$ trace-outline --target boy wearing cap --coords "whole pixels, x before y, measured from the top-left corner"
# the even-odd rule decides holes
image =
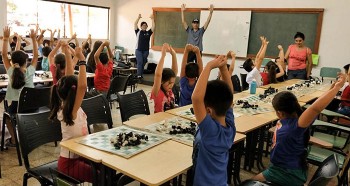
[[[203,50],[203,48],[202,41],[204,33],[208,26],[210,22],[212,15],[214,6],[211,4],[209,9],[210,11],[209,15],[207,19],[207,20],[203,26],[204,27],[199,28],[199,19],[197,18],[193,19],[192,23],[192,27],[191,30],[185,21],[184,12],[186,8],[184,3],[183,5],[182,3],[181,9],[182,23],[185,29],[188,34],[187,44],[191,44],[195,46],[199,47],[201,54]],[[198,61],[196,59],[196,54],[192,52],[190,52],[188,56],[188,62]]]

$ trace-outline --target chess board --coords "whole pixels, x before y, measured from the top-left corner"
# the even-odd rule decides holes
[[[234,114],[249,115],[263,114],[264,113],[271,112],[274,111],[270,108],[263,107],[259,106],[257,109],[247,108],[242,108],[242,105],[238,105],[234,107]]]
[[[105,151],[121,156],[125,158],[129,158],[152,147],[157,145],[169,139],[168,137],[147,132],[133,129],[125,126],[121,126],[112,129],[92,134],[89,135],[78,141],[77,142],[81,144],[86,145],[93,148]],[[116,137],[119,133],[127,133],[131,132],[139,134],[144,134],[148,136],[148,141],[137,146],[126,146],[119,148],[121,149],[116,149],[112,143],[111,144],[110,140],[112,137]]]
[[[184,118],[188,119],[192,121],[196,121],[195,115],[193,114],[192,113],[190,109],[186,110],[185,110],[177,112],[176,114]]]
[[[174,140],[185,144],[193,147],[194,135],[190,134],[178,134],[172,135],[168,133],[173,129],[171,128],[174,124],[176,126],[180,126],[183,128],[192,126],[189,120],[177,117],[174,117],[169,119],[161,121],[157,123],[152,124],[145,127],[145,129],[149,131],[154,133],[158,133],[164,135],[166,135]]]
[[[242,99],[242,100],[246,100],[247,101],[251,104],[251,103],[255,103],[261,101],[261,100],[258,95],[253,95],[243,98]]]

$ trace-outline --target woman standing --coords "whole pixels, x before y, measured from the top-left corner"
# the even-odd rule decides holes
[[[297,32],[294,37],[295,41],[295,44],[289,46],[287,51],[285,57],[288,61],[288,79],[309,79],[310,75],[311,75],[312,65],[312,55],[311,57],[312,52],[310,48],[306,47],[304,44],[305,37],[303,33],[299,32]]]
[[[141,18],[142,18],[140,13],[139,15],[135,22],[134,26],[135,32],[137,39],[135,54],[136,54],[137,66],[137,75],[140,79],[141,78],[143,74],[144,66],[147,62],[147,58],[149,54],[149,44],[150,38],[153,33],[155,27],[155,23],[153,15],[149,16],[152,20],[152,25],[151,29],[147,30],[148,26],[149,25],[145,22],[141,22],[140,26],[141,30],[138,28],[138,23]]]

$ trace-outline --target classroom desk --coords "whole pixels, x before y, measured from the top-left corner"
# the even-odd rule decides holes
[[[279,89],[284,87],[289,86],[294,84],[299,83],[304,80],[298,79],[292,79],[290,80],[286,80],[286,81],[273,84],[264,85],[259,87],[259,88],[263,88],[266,89],[270,87]]]
[[[160,185],[185,172],[192,166],[192,147],[183,144],[175,141],[169,140],[162,143],[136,155],[128,159],[122,157],[114,154],[89,147],[76,142],[84,137],[80,137],[62,142],[59,144],[63,147],[68,149],[68,150],[96,163],[99,163],[124,174],[142,183],[149,185]]]
[[[163,120],[170,119],[178,116],[164,112],[159,112],[154,114],[144,116],[142,117],[137,118],[124,122],[124,124],[134,128],[142,129],[151,124],[159,122]]]
[[[109,154],[102,159],[102,164],[112,169],[122,173],[144,184],[149,185],[160,185],[169,181],[187,171],[192,165],[192,147],[183,144],[172,140],[169,140],[134,156],[128,159],[126,159],[120,156]]]
[[[179,116],[183,118],[187,119],[191,121],[196,122],[196,120],[194,116],[195,115],[190,114],[186,115],[182,115],[179,113],[187,111],[188,112],[191,110],[189,109],[193,107],[191,103],[190,105],[185,106],[176,108],[174,109],[168,110],[164,112],[174,115]]]

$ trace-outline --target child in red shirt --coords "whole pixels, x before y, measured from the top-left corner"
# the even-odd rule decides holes
[[[94,56],[96,67],[94,81],[94,85],[96,90],[101,93],[106,94],[107,94],[108,90],[110,86],[110,79],[112,75],[113,69],[113,55],[109,45],[110,45],[110,41],[105,41],[105,42],[101,44],[101,45],[96,52]],[[107,46],[108,54],[102,52],[105,46],[106,48]]]

